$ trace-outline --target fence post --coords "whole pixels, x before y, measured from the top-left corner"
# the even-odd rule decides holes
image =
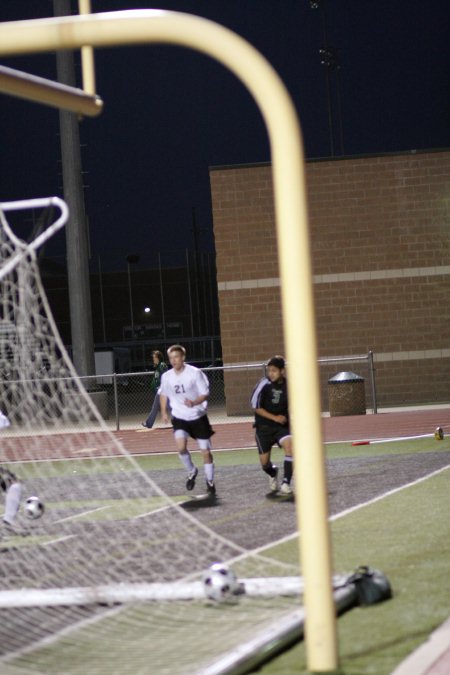
[[[117,374],[113,372],[113,380],[114,400],[114,404],[116,423],[116,430],[118,431],[120,430],[119,411],[118,393],[117,384]]]
[[[370,350],[368,354],[369,367],[371,387],[373,403],[373,413],[377,415],[377,397],[376,393],[375,374],[374,362],[373,355],[373,351]]]

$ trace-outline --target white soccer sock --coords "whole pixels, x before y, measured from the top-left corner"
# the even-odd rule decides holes
[[[206,479],[206,480],[210,481],[214,481],[214,463],[209,463],[205,464],[204,465],[204,471]]]
[[[9,524],[12,524],[19,509],[21,497],[22,488],[20,483],[13,483],[8,489],[6,493],[5,502],[5,512],[3,518],[3,520]]]
[[[185,467],[188,472],[191,473],[195,468],[195,466],[192,461],[189,451],[183,453],[179,453],[179,457],[181,461]]]

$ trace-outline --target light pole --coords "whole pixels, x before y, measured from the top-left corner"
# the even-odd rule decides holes
[[[338,49],[330,46],[328,42],[327,20],[326,13],[326,0],[310,0],[310,6],[312,10],[321,10],[322,20],[322,42],[323,46],[319,49],[320,61],[321,65],[325,67],[326,92],[331,156],[335,157],[335,132],[334,134],[335,121],[337,121],[339,133],[341,150],[341,154],[344,155],[344,147],[341,100],[339,71],[341,67],[339,60]],[[332,103],[331,78],[331,72],[335,72],[335,94],[337,101],[337,112],[335,116]]]
[[[133,301],[132,296],[131,273],[131,264],[136,264],[139,260],[139,256],[135,254],[129,254],[126,256],[127,266],[128,283],[129,295],[130,317],[131,321],[131,337],[133,340],[135,335],[134,326],[134,322]]]

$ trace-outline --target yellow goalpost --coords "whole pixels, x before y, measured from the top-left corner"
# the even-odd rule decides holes
[[[270,139],[286,356],[289,363],[289,392],[294,445],[297,494],[296,507],[300,536],[300,555],[305,586],[305,631],[308,668],[314,672],[329,672],[337,669],[338,663],[335,610],[332,591],[332,570],[324,452],[322,438],[312,277],[304,169],[304,155],[300,127],[292,101],[278,75],[258,51],[233,32],[209,20],[181,13],[157,10],[135,10],[90,14],[90,0],[80,0],[80,16],[0,23],[0,55],[6,56],[69,49],[82,49],[85,75],[84,88],[87,95],[94,96],[93,48],[136,44],[163,43],[188,47],[214,58],[234,73],[252,94],[264,118]]]

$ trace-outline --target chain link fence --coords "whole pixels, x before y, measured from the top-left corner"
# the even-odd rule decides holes
[[[109,428],[113,430],[140,428],[150,412],[154,398],[151,388],[153,371],[103,374],[79,378]],[[251,421],[254,415],[250,405],[250,398],[255,385],[265,373],[265,363],[259,362],[224,366],[210,366],[201,368],[208,378],[210,386],[208,413],[212,424],[230,423],[236,421]],[[373,413],[377,412],[375,376],[372,351],[368,354],[359,356],[346,356],[320,359],[318,363],[320,380],[321,408],[324,413],[330,410],[330,379],[341,371],[358,377],[357,385],[363,387],[364,411],[371,408]],[[74,408],[70,415],[64,415],[58,397],[58,391],[76,390],[73,378],[54,378],[43,375],[38,384],[39,392],[48,392],[47,414],[53,405],[56,414],[46,416],[46,425],[55,431],[80,428]],[[34,380],[17,381],[7,378],[3,388],[14,388],[19,391],[24,389],[24,396],[29,395]],[[21,433],[20,415],[15,414],[16,423],[7,434]],[[9,414],[7,397],[2,397],[2,412]],[[155,423],[155,429],[163,425],[159,414]],[[94,429],[98,424],[93,416],[92,422]],[[350,411],[341,414],[355,414]],[[287,374],[289,378],[289,368],[287,364]]]
[[[109,426],[118,430],[125,428],[138,428],[145,421],[153,404],[154,396],[151,392],[150,385],[153,378],[153,371],[145,371],[136,373],[113,374],[99,377],[93,376],[80,378],[104,419],[109,422]],[[201,369],[209,379],[210,393],[208,404],[208,415],[213,424],[230,422],[238,416],[240,421],[251,419],[252,415],[249,402],[252,389],[255,384],[264,374],[264,364],[258,363],[237,367],[240,372],[249,373],[248,380],[252,383],[250,390],[245,392],[247,402],[231,419],[227,411],[224,372],[235,367],[207,367]],[[159,414],[153,427],[157,428],[163,426]]]
[[[144,421],[149,413],[153,402],[153,395],[149,389],[153,376],[153,370],[134,373],[124,373],[80,378],[97,406],[102,417],[115,429],[139,427]],[[254,363],[202,368],[210,383],[210,392],[208,414],[213,424],[252,419],[250,399],[253,388],[265,372],[265,363]],[[318,360],[322,411],[326,413],[329,409],[329,379],[341,371],[353,372],[363,379],[366,407],[376,414],[377,408],[373,352],[364,355],[323,358]],[[158,414],[154,427],[158,428],[163,425]]]

